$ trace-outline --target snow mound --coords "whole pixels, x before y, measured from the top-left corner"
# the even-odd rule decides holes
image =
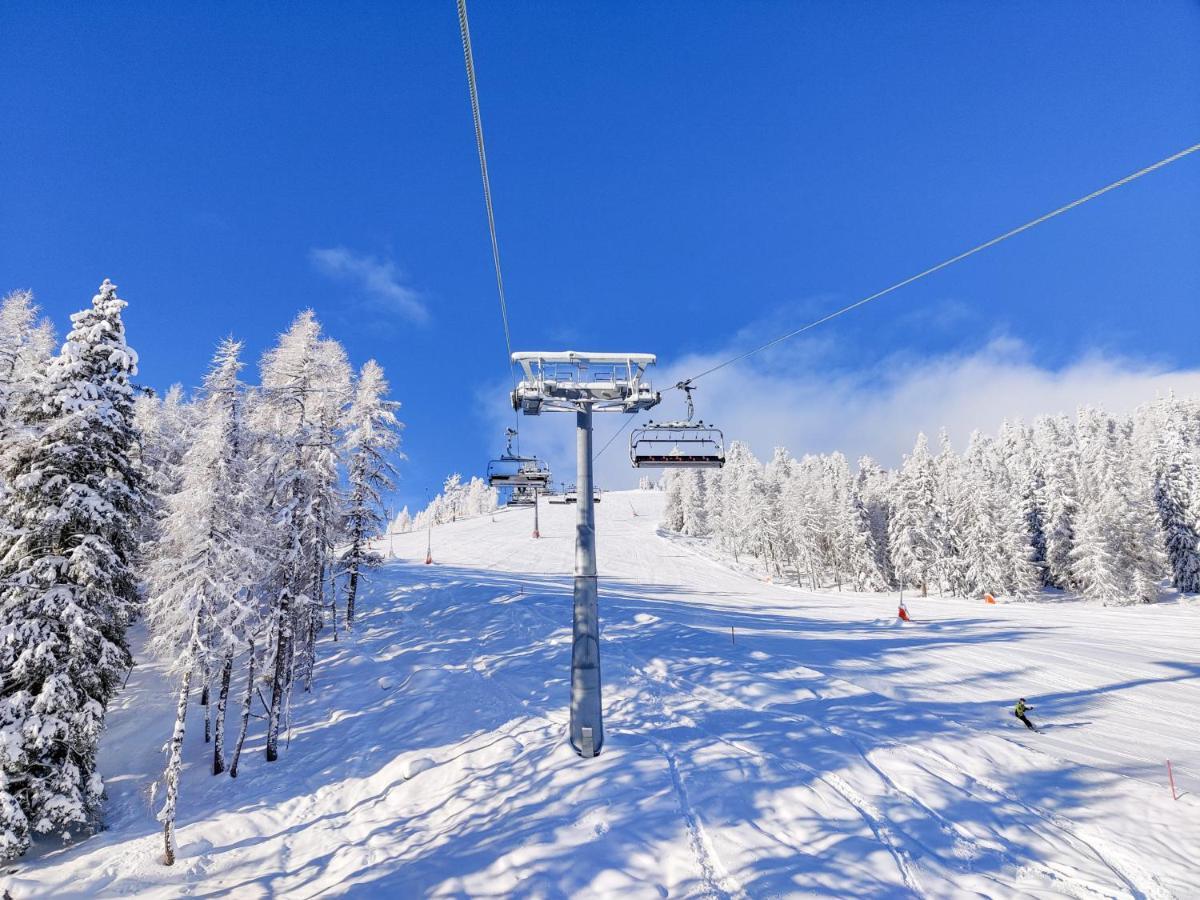
[[[431,758],[422,756],[406,761],[403,766],[402,773],[405,780],[409,780],[426,771],[435,767],[436,765],[435,761]]]

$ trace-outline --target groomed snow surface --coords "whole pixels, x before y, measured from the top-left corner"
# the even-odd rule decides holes
[[[355,635],[322,639],[316,690],[293,698],[291,742],[278,763],[264,762],[261,720],[256,719],[239,779],[210,776],[198,705],[189,714],[177,865],[165,869],[147,788],[160,773],[174,705],[172,688],[156,665],[143,661],[109,715],[101,762],[109,790],[107,830],[64,850],[44,843],[0,878],[13,897],[588,897],[959,896],[1200,897],[1200,608],[1186,604],[1110,609],[1080,603],[987,605],[948,599],[908,599],[914,624],[897,624],[895,597],[800,591],[724,567],[657,533],[660,493],[607,493],[597,508],[607,741],[601,757],[581,761],[565,742],[574,507],[541,505],[541,540],[531,540],[532,509],[515,510],[433,529],[434,566],[424,566],[425,533],[395,537],[396,561],[372,577]],[[1010,714],[1011,703],[1024,695],[1043,734],[1028,733]],[[1182,797],[1172,801],[1164,766],[1170,757]]]

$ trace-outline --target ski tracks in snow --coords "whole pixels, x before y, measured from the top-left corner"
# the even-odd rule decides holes
[[[716,733],[692,722],[689,726],[702,732],[712,740],[725,746],[744,756],[759,760],[772,760],[777,767],[799,774],[825,785],[844,800],[864,822],[875,838],[892,857],[905,887],[914,895],[924,896],[917,865],[898,840],[880,811],[840,776],[832,772],[821,772],[810,766],[779,754],[745,746],[738,741]],[[714,695],[724,701],[727,708],[735,708],[770,714],[769,710],[761,710],[735,700],[722,692],[695,684],[680,676],[669,675],[654,669],[654,675],[646,674],[653,669],[649,662],[641,660],[641,668],[634,666],[630,668],[651,684],[664,681],[685,684],[694,692]],[[660,707],[666,708],[659,690],[652,688]],[[677,767],[669,753],[664,749],[675,776]],[[791,842],[797,852],[802,854],[806,852],[798,842]],[[634,655],[624,651],[627,658]]]
[[[1110,842],[1093,834],[1083,835],[1084,828],[1059,815],[1039,808],[1024,801],[1000,785],[987,778],[972,774],[960,769],[959,773],[967,781],[1021,809],[1050,826],[1089,855],[1093,856],[1115,875],[1137,900],[1170,900],[1173,896],[1152,873],[1148,872],[1122,852],[1118,851]],[[905,751],[915,753],[943,765],[947,761],[923,747],[905,746]],[[967,791],[974,798],[990,804],[991,799],[980,795],[977,791]]]
[[[724,866],[698,814],[692,805],[675,755],[658,739],[647,737],[648,741],[657,748],[666,761],[681,813],[688,828],[690,845],[707,887],[708,896],[722,899],[735,898],[739,900],[747,896],[739,882],[731,876]]]
[[[826,785],[843,799],[865,823],[875,838],[893,858],[906,888],[914,895],[924,896],[918,875],[918,866],[898,840],[878,809],[836,773],[824,773],[797,761],[748,747],[693,723],[689,726],[703,732],[710,738],[742,755],[757,759],[773,759],[778,766],[804,775]],[[690,802],[677,758],[662,741],[642,731],[629,732],[646,740],[657,748],[667,762],[696,857],[713,897],[746,897],[740,884],[724,866],[696,811]],[[664,681],[686,683],[692,690],[717,695],[729,706],[760,712],[770,712],[745,705],[718,691],[695,684],[680,677],[657,672],[649,677],[650,663],[609,643],[605,656],[625,656],[628,666],[630,658],[641,664],[628,667],[651,685]],[[657,706],[664,711],[665,724],[678,724],[665,712],[666,706],[659,688],[651,687]],[[806,852],[798,842],[791,842],[797,853],[805,856]],[[536,615],[549,622],[541,613],[535,611]]]

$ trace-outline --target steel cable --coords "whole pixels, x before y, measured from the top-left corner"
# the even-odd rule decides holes
[[[720,363],[682,381],[673,387],[680,389],[705,376],[749,357],[880,298],[925,277],[989,248],[1174,162],[1200,150],[1200,143],[1197,143],[1030,221],[879,291],[730,359]]]

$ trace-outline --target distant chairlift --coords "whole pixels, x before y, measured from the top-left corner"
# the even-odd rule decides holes
[[[506,506],[513,507],[532,506],[536,505],[537,499],[536,489],[531,486],[520,485],[512,487]]]
[[[569,485],[560,496],[550,498],[550,503],[560,503],[573,504],[578,502],[578,494],[576,485]],[[597,503],[601,502],[601,491],[598,489],[593,489],[593,501]]]
[[[532,503],[533,490],[545,491],[549,486],[551,479],[551,473],[548,465],[534,456],[522,456],[513,452],[512,443],[517,434],[515,429],[507,429],[508,444],[505,452],[497,459],[491,460],[488,465],[487,482],[490,487],[505,488],[512,488],[515,494],[528,494],[530,498],[528,502]]]
[[[692,422],[694,410],[691,394],[693,388],[684,381],[678,385],[687,395],[688,417],[686,421],[660,423],[650,422],[645,426],[635,429],[630,435],[630,459],[635,468],[721,468],[725,462],[724,437],[720,429],[700,421]]]

